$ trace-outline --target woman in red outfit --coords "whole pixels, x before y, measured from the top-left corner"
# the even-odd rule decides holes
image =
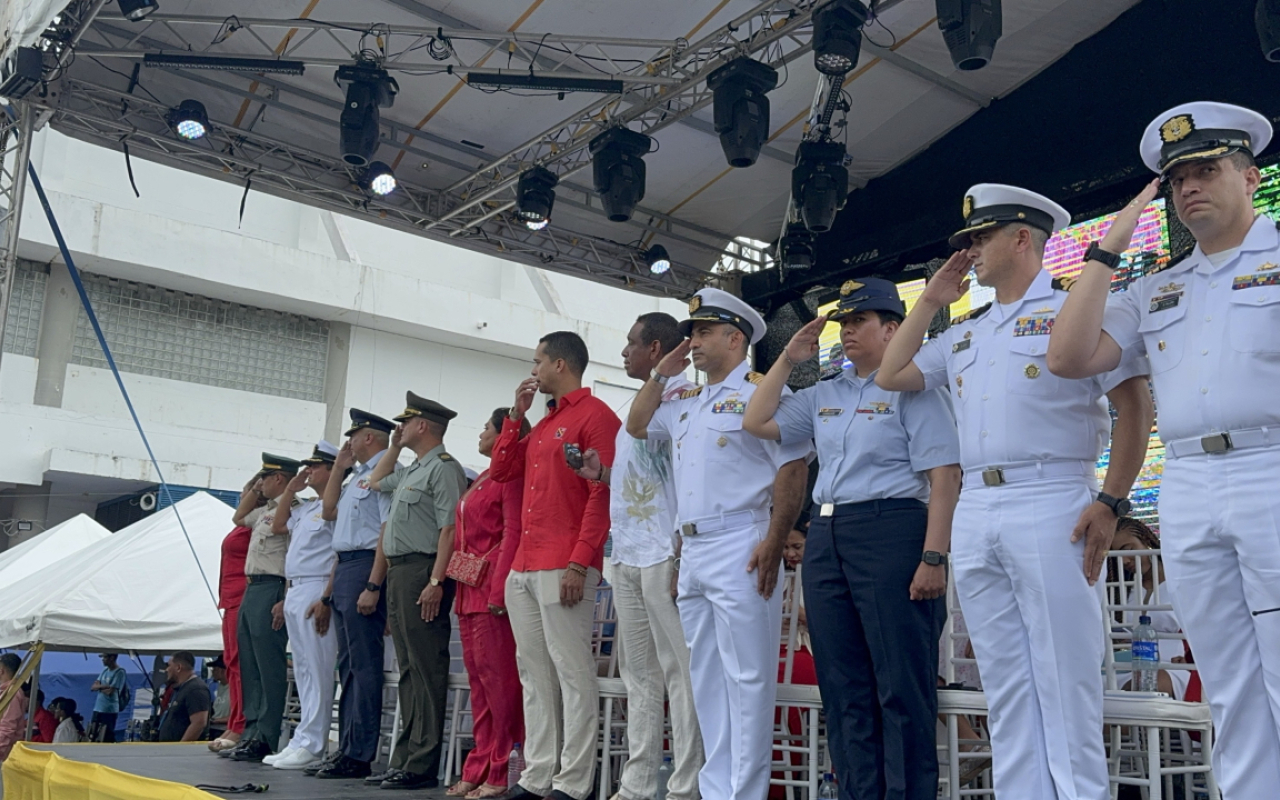
[[[219,583],[219,609],[223,609],[222,634],[224,647],[223,654],[227,678],[227,686],[230,693],[230,712],[225,733],[208,744],[209,750],[216,752],[232,748],[238,744],[245,723],[243,712],[237,638],[237,623],[241,599],[245,591],[246,579],[244,568],[252,531],[249,527],[237,526],[223,539]],[[242,494],[250,490],[259,475],[255,474],[243,489]]]
[[[464,661],[470,684],[475,746],[465,762],[461,780],[446,791],[449,796],[463,796],[471,800],[502,796],[508,789],[508,758],[514,744],[523,741],[522,692],[515,657],[515,644],[505,607],[504,590],[519,541],[522,482],[496,483],[484,471],[458,503],[456,515],[456,549],[488,561],[478,585],[470,586],[458,581],[455,603]],[[479,439],[479,452],[489,458],[508,409],[499,407],[487,422]],[[528,421],[523,422],[521,436],[528,434]]]

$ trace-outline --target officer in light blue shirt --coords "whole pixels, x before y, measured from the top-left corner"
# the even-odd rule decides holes
[[[798,331],[749,402],[743,427],[757,436],[786,443],[814,439],[819,467],[802,571],[805,607],[818,681],[828,721],[829,744],[842,798],[873,797],[930,800],[936,796],[938,773],[935,741],[937,645],[945,619],[946,564],[952,517],[960,487],[959,446],[952,403],[944,387],[922,392],[885,391],[873,381],[885,350],[906,312],[895,285],[884,279],[847,280],[832,318],[840,324],[843,353],[853,364],[788,397],[781,394],[794,366],[815,356],[827,317],[820,317]]]

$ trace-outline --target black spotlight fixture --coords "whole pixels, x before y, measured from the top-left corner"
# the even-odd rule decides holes
[[[659,244],[655,244],[645,251],[645,260],[652,274],[659,275],[666,273],[671,267],[670,257],[665,247]]]
[[[370,164],[364,173],[363,182],[364,187],[369,191],[380,196],[386,196],[396,189],[397,183],[394,173],[390,166],[380,161],[375,161]]]
[[[858,0],[832,0],[816,10],[813,15],[813,49],[816,69],[823,74],[841,76],[845,75],[855,67],[859,58],[863,27],[867,21],[868,13],[866,6]]]
[[[1280,0],[1258,0],[1255,12],[1255,21],[1262,51],[1267,60],[1273,62],[1280,62]]]
[[[549,223],[555,199],[554,187],[558,184],[558,176],[541,166],[535,166],[521,174],[517,188],[517,210],[516,215],[530,230],[540,230],[546,227]]]
[[[707,85],[713,91],[715,131],[719,134],[722,149],[730,165],[737,168],[749,167],[755,163],[769,132],[770,104],[766,94],[777,86],[778,72],[766,64],[747,58],[739,58],[719,68],[708,76]]]
[[[127,19],[134,22],[141,21],[159,8],[158,0],[118,0],[118,4],[122,15]]]
[[[814,261],[814,236],[802,223],[789,223],[779,245],[780,262],[784,272],[795,270],[806,270],[812,268]]]
[[[620,127],[609,130],[593,139],[588,146],[593,160],[593,174],[594,188],[599,195],[608,218],[615,222],[625,222],[631,219],[635,207],[644,197],[646,172],[643,157],[650,149],[652,140],[649,136]]]
[[[1001,0],[936,0],[937,22],[956,68],[963,71],[971,71],[983,68],[991,61],[996,44],[1002,34],[1002,9]]]
[[[346,97],[340,120],[340,146],[342,158],[350,165],[358,167],[368,166],[379,143],[379,107],[391,107],[399,87],[396,81],[374,62],[362,60],[353,65],[344,65],[337,70],[334,77],[336,83],[345,89]]]
[[[831,141],[806,141],[801,143],[797,153],[797,163],[792,173],[792,196],[807,230],[813,233],[824,233],[832,227],[836,214],[845,204],[848,192],[848,172],[844,164],[846,152],[843,144]]]
[[[166,119],[171,128],[182,138],[193,141],[203,138],[209,131],[209,122],[205,107],[198,101],[191,99],[182,101],[177,107],[168,112]]]

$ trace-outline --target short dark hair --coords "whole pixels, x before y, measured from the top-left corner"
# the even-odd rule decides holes
[[[672,316],[663,312],[650,312],[639,316],[636,321],[641,325],[640,338],[644,345],[656,341],[660,343],[661,352],[665,354],[670,352],[686,338],[680,333],[678,321]]]
[[[1225,157],[1240,171],[1244,171],[1257,165],[1256,160],[1253,154],[1246,150],[1238,150]]]
[[[20,657],[13,653],[5,653],[0,656],[0,665],[16,676],[21,666],[21,661]]]
[[[510,407],[500,407],[494,410],[491,416],[490,421],[495,430],[501,431],[503,424],[503,420],[509,416],[510,411]],[[522,438],[530,432],[530,425],[527,416],[521,418],[520,431],[520,437]]]
[[[570,331],[556,331],[543,336],[538,342],[543,345],[544,353],[553,360],[564,360],[572,373],[580,378],[584,373],[589,360],[589,354],[586,344],[578,334]]]
[[[173,654],[172,659],[174,661],[185,664],[188,668],[194,668],[195,664],[195,657],[190,651],[178,651]]]
[[[882,325],[886,325],[892,322],[901,325],[904,319],[903,316],[893,311],[878,309],[875,312],[879,318]]]

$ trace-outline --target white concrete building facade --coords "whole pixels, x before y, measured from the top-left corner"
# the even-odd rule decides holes
[[[484,255],[250,191],[239,219],[243,188],[135,159],[132,165],[140,197],[131,190],[123,155],[46,131],[37,135],[31,154],[166,479],[171,484],[236,491],[255,470],[262,450],[303,458],[320,436],[339,441],[350,406],[389,416],[402,410],[406,388],[459,410],[445,443],[465,466],[483,468],[474,440],[493,408],[511,403],[515,386],[527,375],[536,339],[553,330],[574,330],[584,338],[592,356],[585,383],[616,408],[638,387],[620,369],[625,333],[638,315],[659,309],[680,317],[682,304],[632,293]],[[0,549],[100,504],[154,484],[158,479],[95,339],[35,193],[29,190],[20,230],[22,242],[0,367],[0,431],[7,446],[0,462],[0,518],[7,525]],[[30,532],[14,531],[16,519],[33,521]]]

